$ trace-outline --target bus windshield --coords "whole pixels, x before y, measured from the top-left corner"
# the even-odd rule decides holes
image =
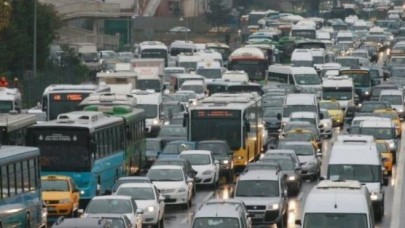
[[[47,107],[48,115],[49,115],[47,119],[52,120],[56,119],[59,114],[68,112],[75,111],[80,102],[90,94],[88,93],[53,93],[48,95],[49,103]],[[44,104],[46,101],[45,99]],[[46,99],[46,97],[43,98]]]
[[[71,129],[63,128],[65,129],[34,129],[32,139],[36,141],[36,146],[41,150],[41,170],[44,171],[78,171],[76,172],[90,171],[91,167],[91,157],[88,144],[88,140],[89,136],[87,130]]]
[[[161,49],[144,49],[146,50],[142,50],[141,55],[142,58],[161,58],[166,59],[167,57],[167,50]]]
[[[322,93],[323,99],[326,100],[351,100],[352,98],[353,88],[349,87],[345,88],[345,87],[340,88],[330,87],[324,87]]]
[[[215,112],[210,110],[210,113],[214,113],[216,115],[208,115],[208,110],[193,110],[191,113],[190,131],[191,137],[191,141],[212,140],[226,140],[230,146],[232,150],[238,149],[242,146],[241,143],[242,135],[241,116],[240,111],[236,110],[226,110]],[[201,129],[205,129],[202,132]]]
[[[13,101],[9,101],[5,100],[4,101],[0,101],[0,113],[9,113],[12,109],[13,111]]]
[[[264,60],[231,60],[231,62],[230,66],[231,70],[237,70],[246,72],[248,75],[250,80],[263,80],[265,76],[266,61]]]

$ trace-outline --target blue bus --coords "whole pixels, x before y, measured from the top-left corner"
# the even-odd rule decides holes
[[[0,185],[0,227],[38,227],[42,225],[42,198],[40,188],[40,174],[39,159],[40,153],[38,149],[33,147],[9,146],[1,146],[0,151]]]
[[[42,175],[59,175],[72,177],[80,190],[80,199],[81,207],[87,204],[94,196],[106,193],[111,190],[116,180],[125,174],[125,165],[124,161],[125,153],[125,135],[124,119],[119,117],[112,116],[108,116],[101,112],[81,111],[76,111],[58,115],[57,119],[52,121],[39,123],[27,129],[27,144],[38,147],[41,153],[41,171]]]

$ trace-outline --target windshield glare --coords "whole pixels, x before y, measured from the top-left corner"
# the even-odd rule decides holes
[[[238,182],[235,195],[238,197],[277,197],[279,194],[279,188],[278,181],[266,180],[241,180],[243,181],[238,181]]]
[[[150,187],[121,187],[116,191],[116,195],[119,195],[130,196],[136,200],[151,200],[155,199],[155,197],[153,189]]]
[[[335,180],[356,180],[363,183],[368,182],[380,182],[381,174],[381,166],[375,165],[366,165],[346,164],[331,164],[333,165],[329,165],[328,175],[328,179]]]
[[[296,83],[300,85],[320,85],[321,81],[318,75],[316,74],[298,74],[294,75]]]

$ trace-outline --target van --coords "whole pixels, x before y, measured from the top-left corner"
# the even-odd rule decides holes
[[[313,67],[314,62],[312,54],[310,50],[308,49],[302,49],[296,48],[293,52],[291,56],[291,63],[295,66]]]
[[[323,227],[345,227],[368,228],[374,228],[374,214],[370,198],[368,189],[363,185],[360,182],[351,180],[339,181],[323,180],[313,187],[308,195],[304,205],[301,220],[296,220],[296,224],[301,225],[302,228]]]
[[[164,122],[163,120],[162,107],[162,93],[156,93],[153,91],[148,91],[132,90],[132,94],[136,99],[136,108],[144,109],[145,113],[145,134],[149,137],[154,137],[159,133],[160,129]]]
[[[206,86],[204,81],[198,80],[187,80],[189,81],[185,81],[180,88],[180,91],[192,91],[196,93],[197,95],[197,99],[203,99],[201,98],[205,97],[206,91]]]
[[[289,120],[291,113],[300,111],[311,112],[315,112],[319,117],[320,113],[320,112],[317,98],[315,94],[308,94],[303,93],[299,94],[288,94],[285,99],[283,107],[282,114],[278,115],[278,118],[282,120],[282,125],[284,126]]]
[[[225,68],[223,68],[219,62],[211,60],[212,61],[203,61],[197,62],[196,71],[195,73],[204,77],[205,77],[207,82],[217,79],[221,79]]]
[[[376,143],[372,140],[368,138],[361,138],[365,136],[343,136],[347,138],[341,138],[334,144],[330,153],[330,158],[327,173],[327,179],[334,181],[356,180],[365,185],[370,192],[370,199],[371,199],[376,220],[381,220],[384,214],[384,199],[385,195],[383,187],[388,185],[388,179],[383,176],[381,155],[378,153]]]
[[[169,49],[170,56],[174,57],[181,53],[191,53],[196,52],[197,48],[193,41],[189,41],[177,40],[173,42],[172,42]]]

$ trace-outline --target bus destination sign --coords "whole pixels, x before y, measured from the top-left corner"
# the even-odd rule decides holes
[[[51,94],[51,97],[53,101],[82,101],[84,97],[83,98],[83,94],[73,93],[65,93],[67,94],[61,93],[63,94]]]
[[[240,118],[240,111],[236,110],[193,110],[192,115],[193,118]]]

